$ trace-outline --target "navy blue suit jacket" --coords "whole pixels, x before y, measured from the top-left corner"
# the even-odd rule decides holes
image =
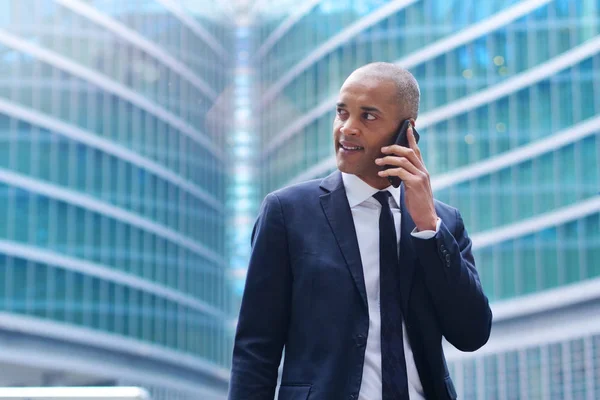
[[[285,353],[279,400],[318,400],[357,399],[361,383],[369,319],[362,264],[352,216],[340,172],[336,172],[323,180],[314,180],[286,188],[270,194],[265,198],[252,235],[252,251],[235,339],[229,394],[229,400],[273,400],[275,392],[279,365],[284,347]],[[474,351],[486,343],[490,333],[492,316],[487,299],[482,290],[471,251],[471,245],[458,210],[436,201],[435,209],[442,222],[439,232],[429,241],[410,236],[415,224],[404,206],[404,193],[402,189],[401,204],[401,299],[405,321],[417,368],[427,399],[455,399],[456,395],[446,364],[442,348],[442,336],[461,351]]]

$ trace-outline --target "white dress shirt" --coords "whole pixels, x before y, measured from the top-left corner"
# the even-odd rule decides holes
[[[342,176],[355,227],[362,263],[369,313],[369,327],[359,400],[382,400],[381,344],[381,333],[379,269],[379,217],[382,205],[372,196],[379,190],[372,187],[354,175],[343,173]],[[410,400],[425,400],[422,385],[417,371],[407,333],[403,323],[403,340],[407,371],[409,394]],[[401,215],[399,206],[400,202],[400,189],[390,186],[386,189],[392,194],[390,204],[394,220],[398,242],[400,243],[400,227]],[[441,221],[438,217],[436,231],[426,231],[418,232],[413,229],[412,236],[422,239],[429,239],[434,236],[439,229]]]

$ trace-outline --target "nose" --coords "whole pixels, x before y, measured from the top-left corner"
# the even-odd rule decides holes
[[[340,131],[343,135],[354,136],[360,133],[360,131],[355,122],[350,118],[349,119],[345,121],[343,125],[340,129]]]

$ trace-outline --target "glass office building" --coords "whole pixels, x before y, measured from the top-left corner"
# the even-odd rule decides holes
[[[260,92],[257,99],[260,138],[259,183],[262,196],[275,189],[304,180],[325,176],[335,169],[331,131],[337,93],[345,78],[358,66],[374,61],[394,62],[409,69],[420,83],[422,95],[417,128],[436,197],[460,209],[473,242],[479,272],[494,313],[494,327],[489,343],[477,353],[462,353],[446,346],[449,365],[460,399],[600,399],[600,162],[600,0],[507,0],[485,1],[410,0],[312,0],[285,13],[263,14],[255,29],[255,70]]]
[[[0,385],[139,385],[149,388],[154,399],[220,399],[226,394],[231,344],[231,292],[227,283],[224,224],[226,107],[223,93],[229,82],[229,29],[214,4],[203,4],[202,10],[188,10],[171,0],[3,0],[0,5],[0,366]]]

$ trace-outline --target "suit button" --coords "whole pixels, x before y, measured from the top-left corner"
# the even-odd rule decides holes
[[[445,253],[447,254],[445,254],[445,259],[447,263],[450,263],[450,254]]]
[[[444,245],[442,244],[440,247],[440,248],[442,252],[442,253],[446,253],[447,251]]]
[[[366,339],[364,335],[360,334],[358,335],[357,335],[355,339],[356,345],[356,347],[362,347],[365,345],[366,341]]]

